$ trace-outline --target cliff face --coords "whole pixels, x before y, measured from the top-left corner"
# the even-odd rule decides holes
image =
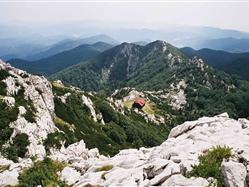
[[[71,125],[66,122],[60,123],[60,128],[55,121],[56,117],[54,97],[57,97],[62,103],[66,103],[71,93],[62,94],[60,96],[53,93],[51,84],[43,77],[35,76],[14,68],[1,61],[0,64],[0,83],[1,81],[0,100],[1,113],[0,115],[1,139],[0,144],[1,148],[0,161],[0,186],[13,185],[17,185],[21,175],[26,170],[33,167],[39,160],[43,160],[46,157],[64,164],[60,171],[55,174],[61,181],[65,181],[68,185],[77,186],[83,186],[87,184],[105,186],[151,186],[155,185],[170,186],[202,186],[215,185],[216,181],[211,178],[204,178],[198,177],[186,178],[186,174],[193,169],[192,165],[198,165],[200,155],[205,155],[207,151],[216,146],[226,146],[231,149],[232,156],[223,160],[221,167],[222,177],[226,186],[247,186],[249,179],[249,121],[245,119],[240,119],[236,120],[229,118],[226,113],[212,117],[203,117],[195,121],[188,121],[172,129],[167,140],[158,146],[149,148],[129,149],[122,150],[113,157],[107,157],[100,154],[97,148],[88,149],[84,142],[88,141],[87,139],[81,140],[67,146],[64,140],[59,141],[60,144],[46,149],[45,145],[51,143],[50,135],[54,133],[60,133],[66,135],[70,132],[70,135],[78,133],[72,126],[70,131],[62,131],[63,127]],[[94,103],[90,98],[94,96],[88,93],[87,96],[79,97],[84,105],[88,108],[89,118],[92,118],[93,123],[99,121],[100,128],[105,127],[105,116],[102,116],[101,112],[96,110]],[[17,151],[17,158],[13,159],[13,154],[9,150],[14,147]],[[20,147],[24,152],[19,150]]]
[[[48,134],[57,130],[53,122],[54,110],[54,106],[53,95],[50,83],[43,77],[31,75],[23,71],[14,68],[3,62],[0,62],[0,69],[2,73],[4,73],[9,75],[1,82],[5,82],[5,86],[6,94],[1,96],[2,101],[0,102],[5,102],[11,109],[18,108],[18,115],[14,117],[17,119],[8,124],[10,128],[14,129],[9,139],[10,143],[14,137],[18,134],[24,133],[28,135],[28,139],[30,143],[27,148],[28,150],[27,154],[29,157],[36,156],[42,159],[46,154],[45,148],[41,143],[47,138],[47,134]]]

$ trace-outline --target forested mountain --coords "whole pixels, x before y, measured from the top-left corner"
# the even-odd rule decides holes
[[[220,51],[209,49],[194,50],[194,49],[187,47],[185,48],[180,48],[183,53],[191,58],[195,56],[197,56],[201,58],[208,64],[213,66],[214,67],[224,71],[228,73],[235,74],[239,75],[241,78],[249,80],[249,53],[232,53],[224,51]]]
[[[62,52],[58,54],[36,61],[28,61],[20,59],[13,59],[9,61],[8,62],[12,65],[23,70],[25,70],[31,73],[37,74],[41,74],[47,76],[62,70],[72,65],[76,64],[94,57],[102,52],[107,49],[113,47],[109,44],[102,42],[98,42],[92,45],[88,44],[84,44],[82,45],[67,51]]]
[[[25,58],[25,59],[33,61],[35,61],[54,55],[60,53],[64,51],[70,50],[84,44],[88,44],[91,45],[95,43],[101,42],[106,43],[110,45],[117,45],[119,42],[108,36],[103,34],[99,35],[84,38],[66,39],[54,44],[48,48],[48,49],[35,54],[31,56],[31,55]]]
[[[152,93],[154,102],[159,103],[166,97],[167,105],[174,100],[179,100],[179,105],[183,104],[182,110],[180,115],[186,119],[195,119],[200,116],[205,115],[211,115],[216,114],[222,111],[227,111],[231,116],[238,117],[244,117],[248,116],[248,110],[245,103],[249,99],[248,90],[249,89],[248,82],[233,78],[229,75],[221,71],[218,71],[207,65],[201,58],[189,58],[183,54],[180,50],[165,42],[161,41],[156,41],[144,46],[139,46],[134,44],[124,43],[120,45],[103,52],[93,59],[86,62],[68,68],[52,76],[51,79],[61,79],[64,83],[73,85],[89,91],[103,91],[109,94],[116,89],[127,87],[133,87],[141,91],[148,91]],[[168,97],[168,93],[172,93],[175,97]]]

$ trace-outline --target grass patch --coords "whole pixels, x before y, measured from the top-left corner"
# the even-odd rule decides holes
[[[9,169],[10,165],[0,165],[0,173],[1,173]]]
[[[155,104],[148,102],[146,102],[144,107],[142,109],[146,114],[150,115],[155,114],[155,110],[156,108]]]
[[[224,180],[221,171],[221,164],[223,160],[223,159],[227,159],[232,156],[231,150],[230,148],[225,146],[226,147],[216,146],[218,147],[214,147],[209,150],[204,154],[199,156],[199,164],[197,165],[191,166],[194,168],[188,174],[187,172],[187,177],[193,177],[191,176],[198,177],[202,177],[208,179],[206,178],[212,177],[216,179],[217,179],[217,183],[218,187],[220,187],[224,186]]]
[[[34,166],[26,170],[24,170],[22,174],[18,177],[20,183],[16,186],[19,187],[37,186],[39,185],[49,187],[56,186],[63,187],[67,187],[67,186],[64,182],[60,181],[59,176],[58,178],[57,172],[61,171],[65,166],[65,164],[60,162],[54,161],[49,158],[46,158],[42,161],[38,161],[34,163]]]
[[[123,103],[124,107],[129,108],[127,109],[131,109],[134,102],[134,100],[127,100],[129,101],[124,101]]]
[[[106,166],[102,166],[102,167],[97,169],[96,171],[98,172],[103,171],[108,171],[112,169],[113,167],[113,165],[104,165]]]
[[[67,123],[67,122],[60,118],[56,116],[55,115],[54,119],[53,119],[55,124],[61,128],[67,128],[72,130],[70,131],[74,131],[75,130],[75,126],[72,124]]]

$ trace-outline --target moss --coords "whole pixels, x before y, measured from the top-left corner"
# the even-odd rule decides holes
[[[230,148],[225,146],[226,147],[216,146],[218,147],[214,147],[209,150],[204,154],[199,156],[199,164],[197,165],[191,166],[194,168],[188,174],[187,172],[187,177],[192,177],[192,176],[196,177],[200,177],[207,178],[212,177],[216,179],[217,179],[218,184],[218,187],[220,187],[224,186],[224,180],[221,171],[221,164],[223,160],[223,159],[227,159],[232,156]]]
[[[106,166],[102,166],[102,167],[97,169],[96,171],[98,172],[101,171],[108,171],[112,169],[113,167],[113,165],[104,165]]]
[[[25,169],[18,178],[20,183],[16,186],[18,187],[37,186],[39,185],[44,186],[58,186],[62,187],[62,186],[66,187],[67,186],[64,182],[60,181],[60,180],[57,174],[60,171],[65,167],[65,164],[60,162],[54,161],[49,158],[46,158],[42,161],[38,161],[34,163],[34,166],[26,170]]]

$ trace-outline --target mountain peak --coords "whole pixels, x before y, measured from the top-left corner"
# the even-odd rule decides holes
[[[131,43],[124,42],[123,44],[122,42],[122,44],[118,46],[120,51],[120,54],[126,57],[130,55],[139,49],[136,49],[140,47],[139,46],[135,44]]]
[[[168,43],[164,41],[160,40],[156,40],[156,41],[150,43],[145,46],[152,48],[155,52],[157,50],[163,52],[164,52],[171,47],[174,47],[172,46]]]

